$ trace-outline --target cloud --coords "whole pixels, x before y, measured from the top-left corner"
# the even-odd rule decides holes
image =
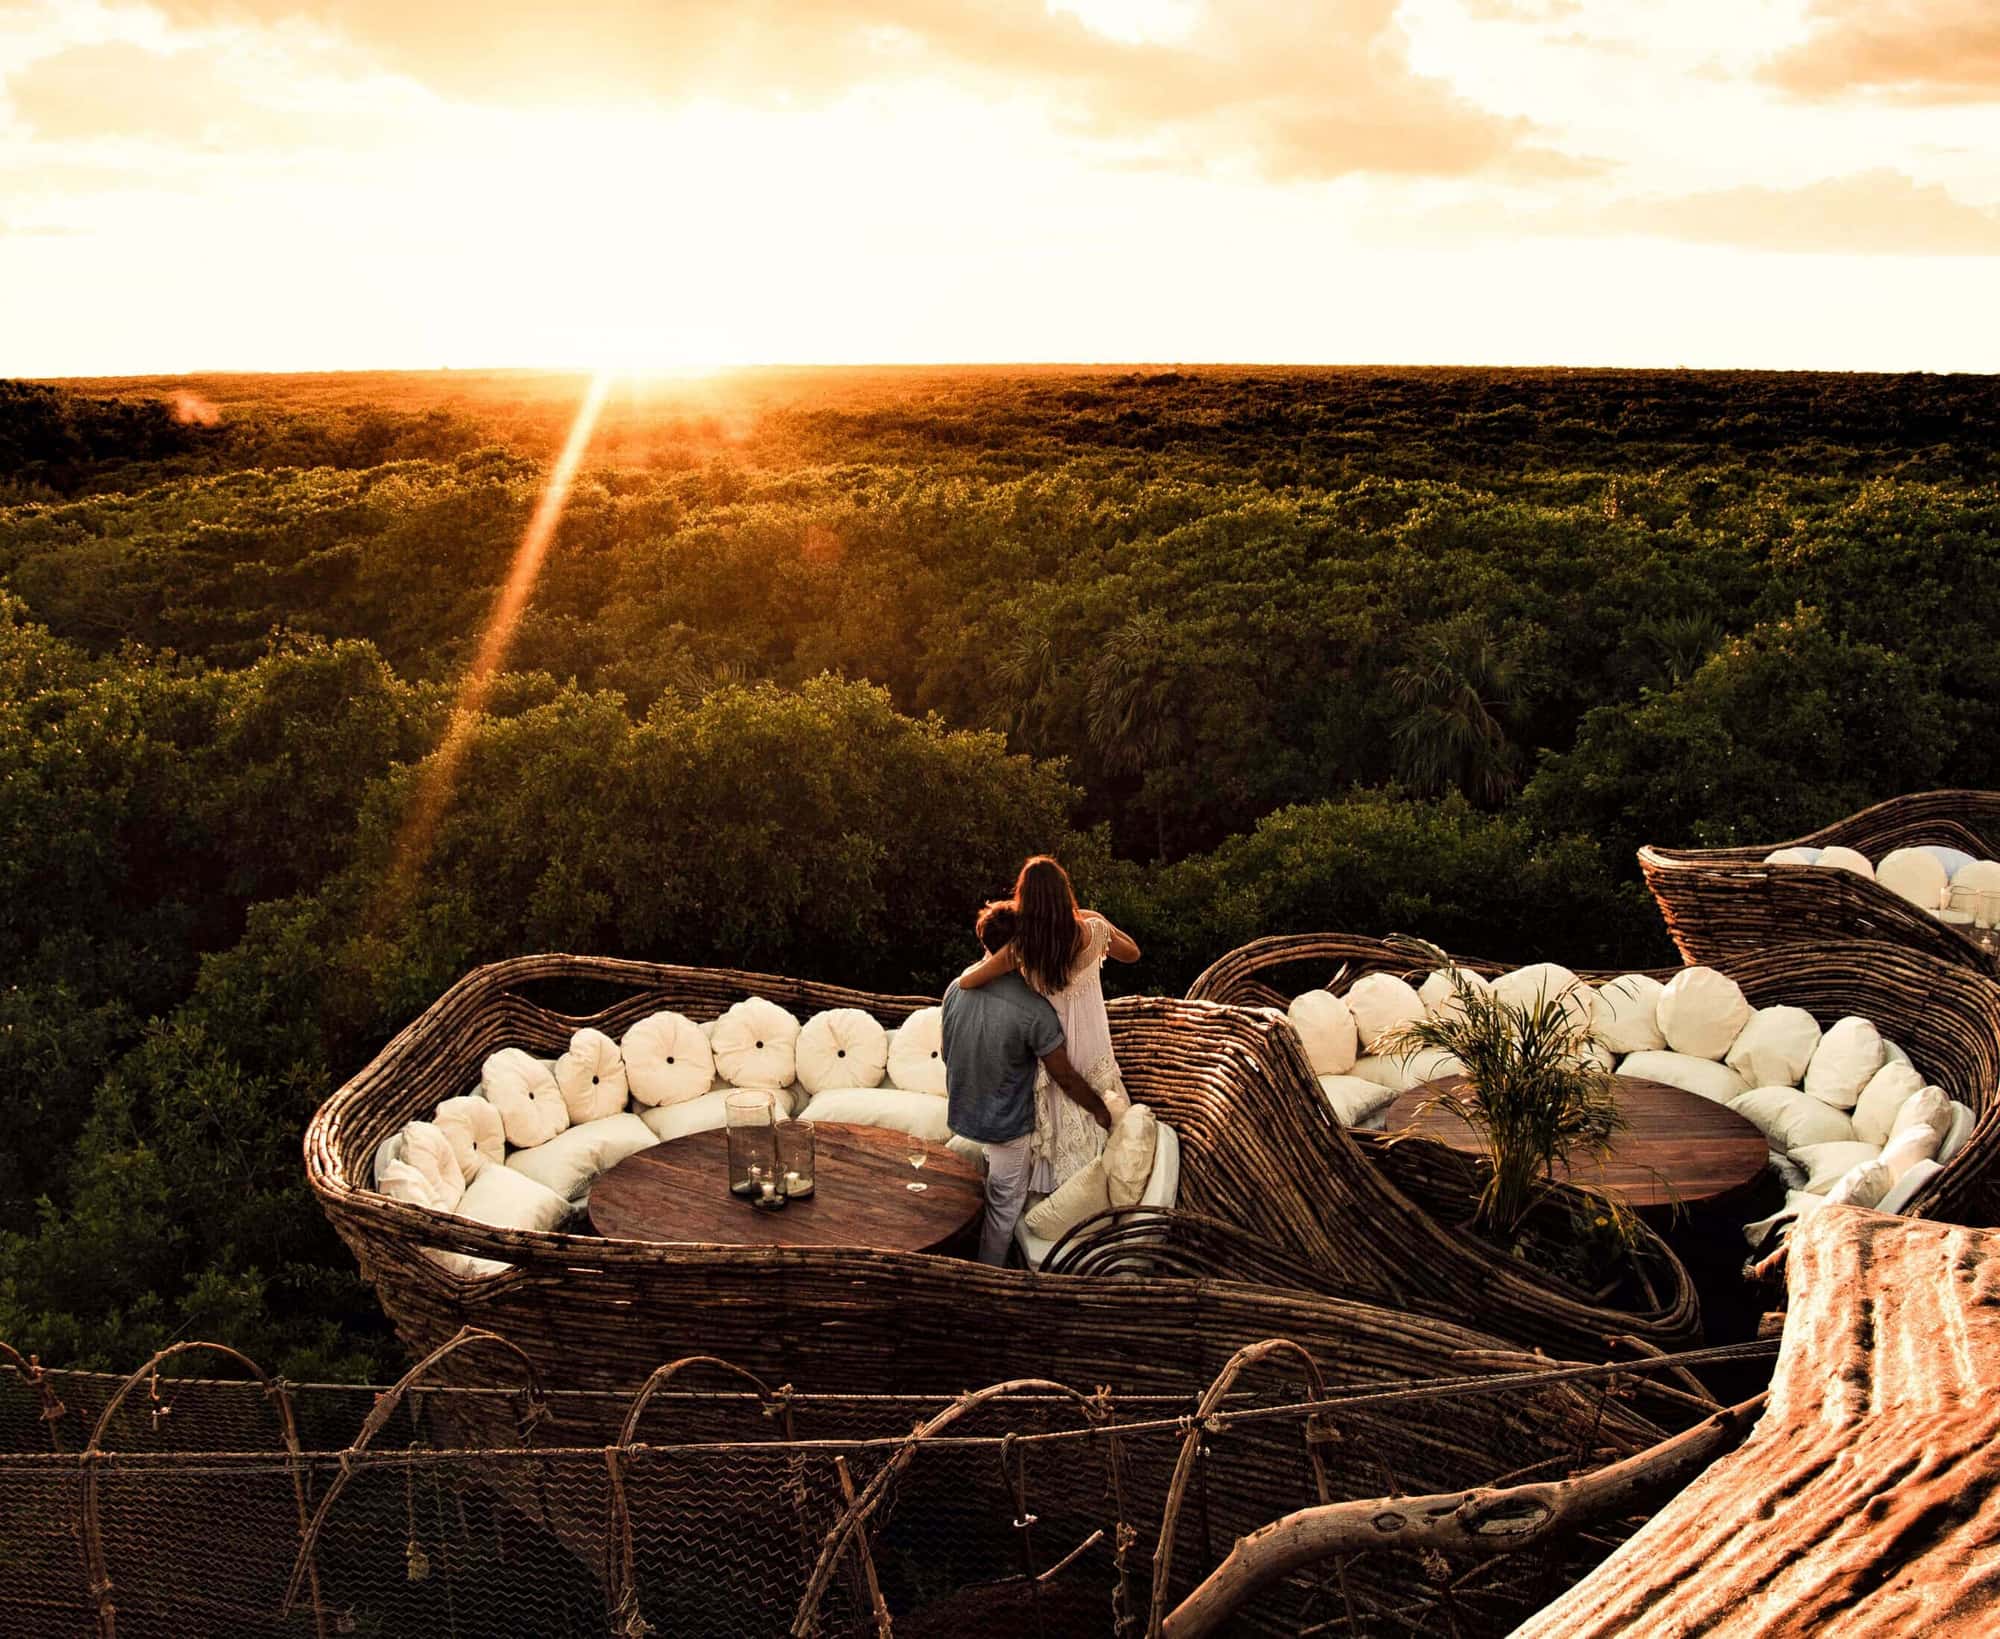
[[[1558,164],[1531,121],[1496,116],[1412,68],[1392,0],[1218,0],[1176,12],[1177,32],[1139,36],[1089,27],[1092,0],[1057,11],[1032,0],[438,0],[159,0],[171,20],[185,26],[308,21],[344,36],[382,65],[455,99],[518,106],[613,100],[652,102],[704,98],[798,106],[895,79],[938,77],[992,96],[1039,98],[1074,132],[1143,148],[1186,169],[1248,167],[1267,176],[1322,179],[1362,172],[1441,176]]]
[[[1831,98],[1860,93],[1919,103],[1958,103],[2000,100],[2000,7],[1991,0],[1930,0],[1923,5],[1904,0],[1817,0],[1812,13],[1817,25],[1804,42],[1778,55],[1764,69],[1764,79],[1803,98]]]

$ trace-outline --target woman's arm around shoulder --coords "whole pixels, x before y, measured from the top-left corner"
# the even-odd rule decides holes
[[[1109,957],[1122,963],[1132,963],[1139,960],[1141,953],[1136,941],[1100,913],[1093,910],[1086,910],[1079,913],[1083,918],[1093,919],[1103,924],[1108,938],[1106,953]]]
[[[980,988],[1005,974],[1016,970],[1019,961],[1014,947],[1011,943],[998,952],[989,953],[979,961],[966,967],[956,981],[961,991]]]

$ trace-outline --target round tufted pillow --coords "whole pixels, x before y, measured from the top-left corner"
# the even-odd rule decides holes
[[[1696,966],[1681,969],[1664,987],[1659,1002],[1658,1022],[1671,1050],[1716,1061],[1723,1061],[1740,1033],[1750,1021],[1752,1009],[1735,981],[1709,967]]]
[[[1874,873],[1879,884],[1926,911],[1937,910],[1950,880],[1945,867],[1927,848],[1900,848],[1885,856]]]
[[[1115,1207],[1135,1207],[1143,1197],[1152,1172],[1157,1142],[1157,1121],[1151,1109],[1146,1104],[1132,1104],[1110,1129],[1102,1155],[1110,1204]]]
[[[561,1091],[573,1125],[598,1120],[624,1111],[627,1097],[627,1072],[619,1045],[602,1031],[587,1027],[574,1032],[568,1050],[556,1061],[552,1071]]]
[[[1571,970],[1555,963],[1536,963],[1501,975],[1493,981],[1492,990],[1495,999],[1507,1005],[1532,1011],[1548,1003],[1559,1001],[1572,1028],[1588,1031],[1594,1023],[1596,993],[1592,987],[1582,984]]]
[[[1365,1053],[1377,1052],[1385,1040],[1406,1025],[1425,1018],[1425,1008],[1416,990],[1403,979],[1387,973],[1370,973],[1355,981],[1342,997],[1356,1025],[1358,1047]]]
[[[1927,1124],[1918,1124],[1907,1128],[1885,1145],[1881,1154],[1881,1164],[1887,1168],[1891,1182],[1898,1181],[1913,1166],[1920,1162],[1933,1160],[1942,1142],[1942,1136],[1938,1129]]]
[[[403,1128],[404,1141],[401,1160],[416,1170],[424,1179],[433,1207],[446,1212],[454,1212],[465,1191],[466,1179],[450,1138],[432,1122],[412,1121]]]
[[[1659,981],[1645,974],[1626,974],[1599,985],[1594,992],[1592,1028],[1597,1040],[1616,1054],[1663,1050],[1667,1042],[1658,1025],[1658,1001],[1664,987]]]
[[[1787,1156],[1808,1145],[1857,1141],[1854,1126],[1848,1115],[1788,1085],[1757,1087],[1730,1100],[1728,1107],[1758,1128],[1774,1151]]]
[[[1783,864],[1814,865],[1820,862],[1822,850],[1816,847],[1796,846],[1781,848],[1766,855],[1763,864]]]
[[[947,1092],[945,1068],[942,1055],[942,1008],[933,1006],[919,1010],[902,1023],[895,1032],[887,1062],[888,1079],[898,1088],[943,1097]]]
[[[1852,1117],[1857,1137],[1862,1141],[1883,1145],[1890,1140],[1898,1113],[1908,1101],[1922,1090],[1925,1084],[1922,1075],[1909,1066],[1886,1061],[1865,1086],[1853,1109]]]
[[[481,1093],[499,1112],[508,1144],[521,1148],[535,1147],[565,1130],[570,1123],[567,1107],[549,1064],[518,1048],[507,1048],[488,1056],[481,1067]]]
[[[1836,1107],[1852,1110],[1866,1086],[1887,1059],[1880,1035],[1870,1020],[1848,1015],[1826,1030],[1807,1068],[1802,1085],[1804,1091]]]
[[[2000,892],[2000,861],[1976,859],[1960,869],[1952,878],[1952,887],[1988,893]]]
[[[1477,995],[1488,997],[1492,995],[1492,983],[1482,975],[1470,969],[1458,968],[1451,971],[1441,970],[1432,971],[1418,988],[1418,994],[1428,1013],[1434,1018],[1461,1015],[1464,1011],[1464,1005],[1460,998],[1459,985]]]
[[[1740,1073],[1753,1088],[1777,1085],[1798,1086],[1821,1038],[1820,1026],[1809,1012],[1794,1006],[1776,1006],[1755,1011],[1729,1048],[1725,1062]]]
[[[1358,1057],[1359,1034],[1356,1020],[1346,1001],[1324,989],[1314,989],[1295,996],[1288,1009],[1288,1019],[1300,1037],[1314,1075],[1347,1075]]]
[[[882,1081],[889,1053],[888,1031],[874,1018],[860,1009],[847,1008],[823,1011],[810,1018],[798,1035],[795,1050],[796,1078],[810,1095],[834,1087],[873,1088]]]
[[[1894,1116],[1889,1135],[1892,1140],[1913,1125],[1931,1125],[1943,1136],[1951,1127],[1951,1102],[1942,1089],[1933,1085],[1923,1087],[1907,1099]]]
[[[687,1102],[710,1092],[714,1074],[709,1039],[703,1028],[677,1012],[660,1011],[634,1024],[624,1036],[622,1051],[631,1098],[640,1105],[663,1106]]]
[[[716,1023],[712,1038],[715,1063],[720,1073],[734,1086],[777,1088],[789,1086],[796,1077],[796,1044],[802,1029],[799,1022],[789,1011],[765,998],[751,997],[729,1008]]]
[[[1889,1167],[1880,1159],[1861,1163],[1852,1167],[1835,1182],[1826,1194],[1827,1204],[1849,1204],[1871,1209],[1883,1198],[1894,1180]]]
[[[432,1121],[451,1141],[468,1184],[487,1162],[502,1163],[506,1158],[506,1143],[503,1125],[496,1107],[479,1095],[463,1095],[440,1101]]]
[[[1872,879],[1875,873],[1873,865],[1865,855],[1856,850],[1842,846],[1833,846],[1823,850],[1817,863],[1821,868],[1842,869]]]
[[[406,1204],[437,1210],[437,1203],[432,1194],[430,1184],[417,1169],[401,1159],[389,1159],[378,1170],[376,1186],[379,1193]]]

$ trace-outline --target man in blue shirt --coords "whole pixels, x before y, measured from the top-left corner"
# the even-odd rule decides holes
[[[942,1047],[947,1080],[949,1125],[953,1132],[981,1144],[987,1161],[986,1200],[979,1251],[980,1262],[1002,1266],[1026,1200],[1034,1119],[1034,1088],[1038,1063],[1067,1095],[1084,1105],[1105,1128],[1111,1124],[1102,1102],[1065,1056],[1062,1031],[1055,1009],[1016,973],[1008,973],[977,989],[963,992],[955,982],[942,998]],[[989,905],[978,923],[979,938],[990,953],[1000,951],[1013,939],[1018,924],[1010,905]]]

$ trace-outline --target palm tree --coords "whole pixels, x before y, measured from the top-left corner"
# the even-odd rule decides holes
[[[1175,701],[1179,674],[1172,660],[1173,631],[1163,614],[1147,609],[1131,615],[1111,632],[1089,666],[1086,700],[1086,729],[1108,772],[1142,774],[1177,753],[1182,730],[1181,716]],[[1157,855],[1164,859],[1166,851],[1164,804],[1154,804]]]
[[[1657,673],[1667,687],[1675,687],[1689,680],[1728,638],[1727,629],[1711,614],[1696,613],[1645,620],[1638,626],[1637,633],[1651,655]]]
[[[1501,719],[1516,703],[1519,670],[1481,622],[1461,619],[1430,628],[1417,639],[1404,663],[1389,672],[1389,690],[1402,711],[1392,731],[1400,776],[1414,789],[1432,796],[1456,788],[1486,805],[1503,801],[1518,779],[1518,759]]]

